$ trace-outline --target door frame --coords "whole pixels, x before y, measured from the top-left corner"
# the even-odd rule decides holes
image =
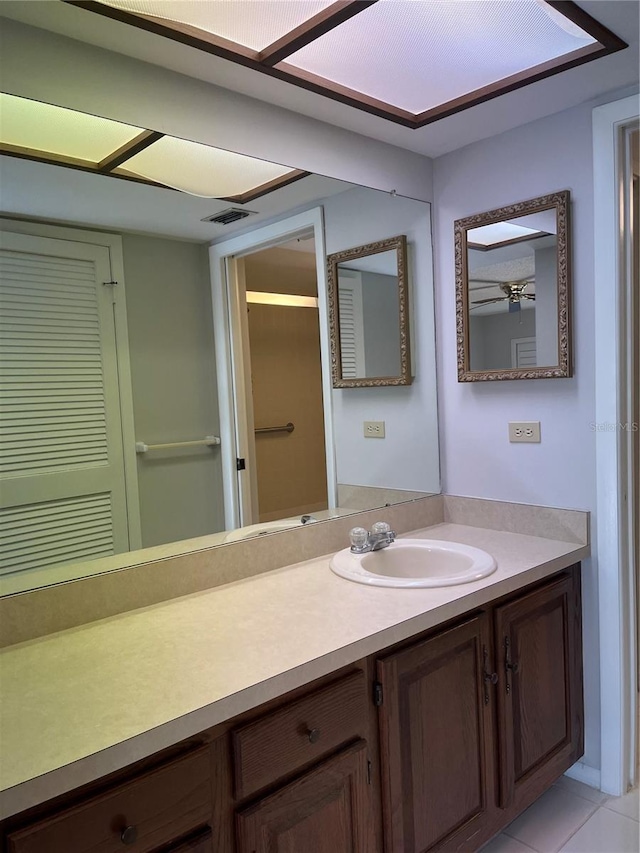
[[[613,429],[596,432],[596,514],[598,590],[600,643],[601,790],[613,795],[623,795],[635,779],[637,695],[636,634],[637,617],[634,560],[630,545],[629,507],[632,502],[627,464],[630,458],[632,433],[618,428],[618,424],[632,421],[627,384],[632,373],[632,348],[627,340],[631,281],[623,235],[623,169],[621,135],[626,127],[637,121],[640,110],[637,95],[597,107],[593,111],[595,320],[595,424],[613,424]]]
[[[126,506],[128,525],[129,551],[140,549],[142,544],[135,436],[133,399],[126,306],[122,238],[117,234],[96,232],[32,221],[0,218],[0,229],[7,231],[39,237],[89,244],[107,248],[109,252],[112,279],[118,282],[119,292],[123,295],[114,301],[114,319],[116,339],[116,352],[123,451]]]
[[[323,207],[317,207],[229,239],[212,244],[209,248],[220,423],[225,520],[226,529],[237,529],[251,514],[251,477],[238,478],[236,458],[251,459],[251,413],[247,413],[246,381],[239,310],[238,289],[232,286],[237,268],[233,260],[280,244],[305,233],[313,232],[315,245],[322,380],[328,500],[329,508],[335,508],[337,499],[335,447],[333,431],[331,365]]]

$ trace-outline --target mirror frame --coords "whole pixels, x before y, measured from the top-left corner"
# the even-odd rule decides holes
[[[471,382],[520,379],[566,378],[573,376],[571,309],[570,197],[570,196],[569,189],[546,195],[454,221],[456,304],[457,353],[458,382]],[[558,365],[531,368],[508,368],[497,370],[470,370],[470,331],[468,293],[467,232],[475,228],[551,209],[555,209],[557,230],[557,309],[558,331]]]
[[[329,320],[331,347],[332,388],[382,387],[389,386],[406,386],[412,383],[410,355],[409,288],[408,279],[407,242],[405,234],[327,255]],[[399,306],[400,351],[400,374],[396,376],[346,379],[342,377],[342,363],[340,347],[340,329],[338,303],[338,265],[342,262],[354,260],[395,249],[397,258]]]

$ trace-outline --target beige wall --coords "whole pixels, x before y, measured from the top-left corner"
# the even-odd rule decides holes
[[[150,444],[199,439],[219,431],[207,247],[188,242],[125,234],[123,245],[136,440]],[[159,451],[138,456],[138,469],[143,548],[224,530],[220,448],[203,448]]]
[[[295,432],[269,434],[256,437],[256,453],[260,522],[327,508],[327,494],[318,314],[317,309],[250,304],[248,312],[255,428],[294,422]],[[280,248],[268,250],[245,258],[245,277],[247,289],[314,296],[317,292],[314,255]]]

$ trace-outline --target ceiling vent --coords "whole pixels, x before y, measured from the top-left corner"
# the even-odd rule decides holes
[[[257,212],[239,208],[235,208],[231,207],[220,212],[204,218],[200,221],[206,222],[210,222],[218,224],[227,225],[251,215],[255,215]]]

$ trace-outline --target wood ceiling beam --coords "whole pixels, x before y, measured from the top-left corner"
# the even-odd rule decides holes
[[[317,14],[283,36],[261,51],[257,57],[260,64],[267,67],[272,67],[284,59],[369,7],[379,0],[338,0]]]
[[[156,131],[144,130],[143,132],[108,155],[96,165],[96,171],[100,173],[108,173],[137,154],[162,138],[164,134]]]

